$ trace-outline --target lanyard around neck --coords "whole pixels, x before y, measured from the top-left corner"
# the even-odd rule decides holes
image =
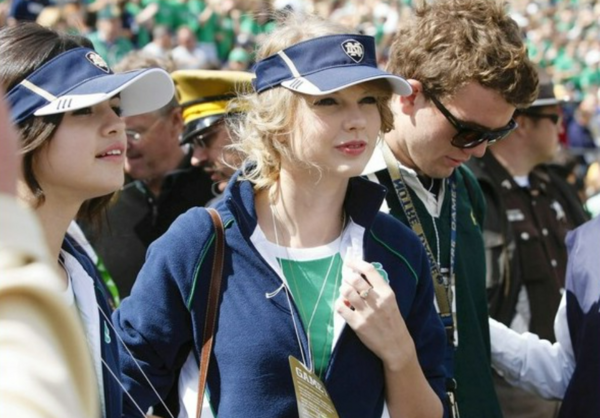
[[[452,319],[450,288],[450,283],[446,283],[438,263],[434,256],[411,198],[400,170],[396,159],[385,142],[382,147],[383,155],[398,199],[412,229],[419,237],[426,251],[430,264],[430,270],[434,285],[436,300],[442,317],[448,320]],[[453,173],[449,180],[449,184],[451,192],[451,215],[450,268],[448,280],[452,280],[454,273],[456,245],[457,225],[456,219],[457,215],[457,197],[456,184]]]

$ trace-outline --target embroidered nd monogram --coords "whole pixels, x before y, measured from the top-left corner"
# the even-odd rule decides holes
[[[111,72],[111,71],[107,64],[102,57],[98,54],[94,52],[90,52],[86,54],[86,56],[87,60],[96,67],[107,73],[107,74]]]
[[[364,49],[363,45],[359,42],[355,40],[346,40],[342,45],[343,50],[354,62],[359,63],[361,62],[364,56]]]

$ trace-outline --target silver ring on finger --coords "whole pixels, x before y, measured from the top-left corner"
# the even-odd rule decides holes
[[[369,288],[360,292],[359,295],[363,300],[365,300],[367,299],[372,288],[373,287],[369,287]]]

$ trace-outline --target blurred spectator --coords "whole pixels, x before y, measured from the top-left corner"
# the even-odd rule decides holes
[[[20,22],[27,21],[35,21],[44,8],[51,5],[51,0],[13,0],[10,3],[10,7],[7,21],[8,25],[15,25]]]
[[[158,25],[154,27],[152,34],[152,41],[143,47],[142,50],[145,54],[161,59],[168,59],[170,56],[172,48],[172,35],[168,27],[162,25]]]
[[[129,8],[134,15],[136,23],[150,30],[155,26],[164,25],[173,31],[182,23],[181,16],[183,11],[188,9],[188,3],[166,0],[133,0],[134,6]]]
[[[585,65],[580,74],[580,87],[583,92],[590,92],[594,90],[597,90],[600,85],[600,45],[598,39],[592,43],[580,44],[587,46],[583,51],[585,55]]]
[[[53,6],[45,7],[37,17],[35,21],[42,26],[55,30],[63,32],[70,32],[65,14],[64,13],[64,9],[59,7]]]
[[[273,18],[273,8],[270,0],[256,0],[251,3],[248,11],[242,14],[240,21],[240,28],[239,33],[249,35],[258,43],[261,41],[262,35],[269,33],[274,29],[275,25]]]
[[[54,28],[71,34],[84,34],[87,30],[83,17],[82,9],[79,4],[71,3],[58,7],[48,7],[43,10],[36,21],[37,23],[50,28]]]
[[[591,128],[591,123],[596,112],[596,99],[592,96],[587,96],[579,105],[576,109],[574,114],[567,127],[567,135],[568,143],[571,148],[596,148],[595,136]]]
[[[88,36],[92,42],[96,51],[105,59],[109,66],[114,66],[130,52],[135,48],[130,40],[123,36],[121,16],[117,8],[113,7],[107,7],[98,12],[96,24],[96,31],[92,33]]]
[[[145,8],[142,5],[142,0],[127,0],[124,5],[124,9],[131,18],[129,22],[131,33],[131,40],[137,48],[142,48],[150,42],[152,38],[151,31],[155,24],[153,16],[147,14],[145,15],[140,12]]]
[[[242,47],[238,46],[231,51],[228,56],[226,64],[224,69],[236,71],[245,71],[249,69],[250,63],[251,58],[249,53]]]
[[[219,62],[215,45],[208,43],[201,43],[197,41],[196,36],[192,30],[186,26],[182,26],[177,32],[177,45],[172,52],[172,57],[175,62],[177,69],[214,69],[219,68]]]
[[[206,43],[214,45],[216,48],[217,35],[219,31],[219,14],[216,8],[218,2],[214,1],[205,1],[189,2],[187,3],[191,13],[185,23],[192,29],[196,36],[197,40],[201,43]],[[192,7],[192,5],[196,5],[196,7]]]
[[[241,13],[240,9],[236,8],[235,0],[209,0],[209,4],[214,2],[218,4],[214,6],[217,11],[219,30],[215,37],[215,40],[217,44],[218,53],[220,60],[225,61],[229,53],[234,47],[236,40],[236,36],[239,32]]]

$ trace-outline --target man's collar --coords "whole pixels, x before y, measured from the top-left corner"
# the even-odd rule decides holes
[[[437,217],[440,215],[445,195],[445,181],[443,181],[437,196],[434,195],[424,188],[415,170],[404,165],[399,161],[396,160],[405,182],[407,186],[413,190],[426,207],[428,211],[432,216]],[[382,141],[377,144],[370,160],[362,174],[365,175],[384,170],[388,170],[383,153],[382,147],[387,146],[386,142]]]

